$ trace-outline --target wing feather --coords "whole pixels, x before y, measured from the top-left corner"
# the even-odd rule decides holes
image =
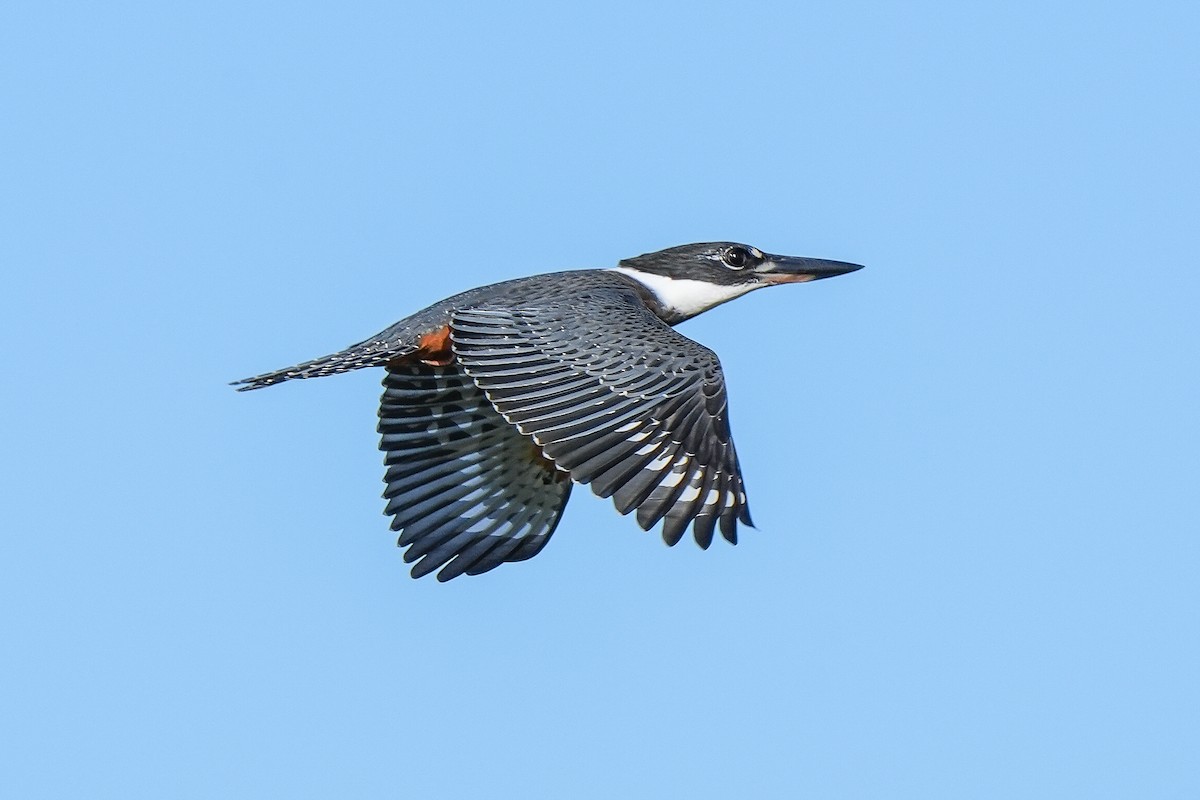
[[[471,379],[456,366],[392,363],[384,380],[385,389],[380,408],[381,449],[385,452],[385,513],[393,517],[392,528],[400,532],[398,541],[416,578],[436,571],[443,582],[463,574],[480,574],[506,562],[526,559],[542,549],[557,525],[572,486],[566,475],[543,457],[535,443],[505,420]],[[558,365],[548,362],[545,371],[558,371]]]
[[[674,545],[691,526],[697,543],[707,548],[718,525],[725,539],[736,543],[737,523],[750,524],[740,471],[730,433],[726,391],[719,361],[711,351],[679,334],[652,314],[634,290],[608,288],[573,297],[564,303],[547,300],[516,309],[498,303],[457,310],[451,320],[451,346],[459,366],[485,394],[502,417],[543,447],[545,455],[576,482],[589,484],[597,495],[612,498],[619,513],[637,512],[638,523],[647,529],[662,520],[664,540]],[[511,558],[521,553],[524,545],[513,547]]]

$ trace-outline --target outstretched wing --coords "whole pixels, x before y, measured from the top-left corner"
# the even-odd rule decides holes
[[[412,577],[420,577],[440,568],[437,579],[445,581],[464,573],[475,575],[492,569],[504,562],[525,560],[537,554],[553,534],[572,487],[567,475],[546,459],[533,441],[504,420],[468,376],[456,367],[395,363],[389,366],[379,413],[380,449],[386,452],[386,514],[393,516],[391,528],[401,532],[398,544],[405,548],[404,561],[413,562]]]
[[[477,383],[504,418],[542,447],[546,455],[578,482],[588,483],[599,497],[612,497],[622,515],[636,509],[638,523],[646,530],[663,519],[663,540],[674,546],[692,523],[696,543],[707,549],[718,524],[725,539],[736,544],[738,520],[751,526],[742,478],[730,431],[723,374],[716,354],[659,321],[633,290],[606,288],[562,302],[549,302],[516,310],[488,306],[456,311],[451,320],[451,344],[459,365]]]

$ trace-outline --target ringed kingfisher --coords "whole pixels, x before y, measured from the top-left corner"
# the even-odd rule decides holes
[[[663,540],[673,547],[690,528],[699,547],[708,548],[718,527],[723,538],[736,545],[738,523],[753,526],[731,432],[723,371],[715,352],[675,331],[672,326],[761,287],[833,277],[861,269],[859,265],[830,260],[772,255],[745,244],[718,242],[683,245],[621,261],[615,268],[558,272],[511,280],[463,292],[413,314],[368,339],[333,354],[236,382],[240,392],[368,367],[385,367],[378,428],[385,457],[386,510],[414,579],[438,570],[439,581],[486,572],[503,563],[530,559],[544,547],[557,526],[574,483],[585,484],[648,530],[661,520]]]

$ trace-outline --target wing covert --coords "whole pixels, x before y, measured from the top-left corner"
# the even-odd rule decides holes
[[[637,512],[638,524],[647,530],[662,519],[664,541],[676,545],[691,524],[698,545],[708,547],[718,526],[724,539],[736,544],[738,521],[751,526],[741,473],[729,427],[727,398],[720,364],[714,352],[678,333],[655,316],[632,290],[611,289],[526,308],[478,307],[456,311],[451,320],[451,344],[459,365],[476,382],[502,417],[541,446],[545,454],[577,482],[588,483],[600,497],[612,497],[619,513]]]

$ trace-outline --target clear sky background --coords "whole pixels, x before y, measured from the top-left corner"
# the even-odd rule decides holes
[[[4,340],[3,553],[0,559],[0,795],[16,798],[641,797],[1200,797],[1200,376],[1200,99],[1200,7],[1196,3],[476,4],[472,3],[15,3],[0,11],[0,328]],[[681,328],[722,355],[755,522],[738,547],[668,547],[586,491],[577,491],[555,537],[537,559],[448,584],[411,580],[382,514],[376,370],[237,395],[226,382],[338,349],[462,288],[553,269],[604,266],[651,249],[714,238],[868,265],[851,277],[754,293]]]

